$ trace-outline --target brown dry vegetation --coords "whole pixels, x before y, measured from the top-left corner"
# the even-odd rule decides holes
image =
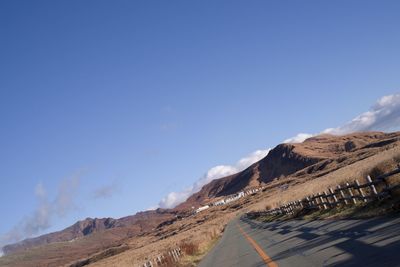
[[[242,179],[247,182],[250,186],[259,181],[261,175],[268,174],[271,179],[266,182],[264,191],[225,206],[211,208],[203,212],[186,218],[167,221],[154,229],[137,236],[120,237],[117,243],[105,244],[101,249],[89,248],[104,241],[97,233],[75,241],[80,246],[71,246],[66,242],[40,247],[21,253],[0,258],[0,266],[33,266],[19,263],[37,263],[36,266],[69,266],[73,263],[80,263],[86,266],[123,266],[137,266],[145,261],[164,253],[171,249],[179,246],[185,253],[179,265],[186,266],[194,266],[213,245],[221,235],[226,224],[234,217],[248,211],[261,210],[273,208],[290,201],[301,199],[309,195],[324,191],[339,184],[357,179],[363,182],[368,173],[373,178],[382,173],[395,168],[400,161],[400,133],[387,134],[377,133],[364,133],[338,137],[326,136],[316,137],[301,144],[289,145],[284,145],[276,149],[274,154],[236,175],[225,178],[208,185],[185,204],[191,205],[199,199],[208,201],[222,192],[230,192],[225,187],[232,185],[236,188],[240,188],[244,183],[237,184],[235,180]],[[274,172],[266,172],[263,168],[268,165],[266,161],[277,161]],[[286,175],[280,173],[291,161],[295,161],[295,168],[289,168],[291,173]],[[66,262],[66,259],[73,259],[72,253],[77,253],[81,258]],[[85,254],[76,252],[80,248],[84,248]],[[38,255],[46,255],[45,259],[39,257]],[[63,257],[59,258],[61,250]],[[212,188],[213,183],[217,189]],[[16,259],[11,257],[21,257]]]
[[[400,153],[400,147],[395,147],[378,154],[333,171],[323,176],[310,180],[308,179],[302,182],[291,177],[288,177],[275,183],[269,194],[262,200],[253,206],[253,209],[258,210],[262,210],[268,208],[274,208],[288,202],[301,199],[305,197],[316,193],[325,191],[331,187],[353,181],[356,179],[365,182],[366,175],[371,174],[372,178],[379,174],[392,170],[397,167]],[[287,188],[279,185],[287,185]]]
[[[221,209],[216,208],[212,210],[175,223],[164,228],[149,236],[132,239],[128,245],[137,247],[117,255],[89,265],[90,266],[135,266],[148,259],[152,259],[174,247],[180,246],[185,255],[182,260],[182,265],[190,266],[194,261],[198,261],[199,257],[204,254],[222,233],[226,224],[235,216],[235,212],[231,212],[229,209],[224,211]]]
[[[128,251],[109,259],[89,266],[133,266],[134,258],[144,252],[141,258],[146,255],[148,250],[154,249],[155,255],[161,248],[166,249],[173,244],[178,244],[180,240],[186,239],[192,242],[200,244],[200,250],[204,249],[215,239],[211,237],[211,225],[219,225],[219,222],[224,223],[228,222],[235,214],[239,214],[252,210],[261,210],[278,206],[284,203],[303,198],[308,195],[323,191],[330,187],[356,179],[364,179],[367,173],[374,177],[379,174],[386,172],[395,168],[399,162],[400,147],[394,146],[375,155],[368,157],[336,170],[337,166],[332,166],[333,171],[310,180],[306,175],[302,180],[297,177],[302,176],[301,172],[274,181],[270,183],[267,189],[260,193],[255,195],[250,199],[243,199],[237,203],[233,203],[228,207],[215,207],[204,213],[197,215],[191,219],[198,218],[199,225],[191,229],[189,224],[187,225],[188,231],[184,232],[179,231],[171,238],[160,240],[146,246],[139,250]],[[183,266],[191,266],[191,260],[182,260]],[[166,231],[173,231],[183,226],[176,225]],[[207,238],[203,238],[206,231]],[[238,208],[232,213],[234,207]],[[218,217],[214,216],[218,213]]]

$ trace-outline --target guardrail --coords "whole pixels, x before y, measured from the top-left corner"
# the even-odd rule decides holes
[[[377,177],[373,181],[369,175],[366,178],[366,183],[362,184],[357,180],[355,180],[351,183],[347,183],[344,185],[337,185],[335,189],[330,188],[326,191],[311,195],[299,200],[290,202],[277,208],[264,211],[247,213],[248,216],[277,215],[295,214],[296,211],[303,210],[326,210],[334,208],[340,205],[353,205],[358,203],[359,201],[364,202],[368,202],[372,200],[385,198],[391,196],[393,191],[400,188],[400,184],[392,185],[389,184],[387,179],[396,174],[400,173],[400,165],[398,168],[390,172]]]

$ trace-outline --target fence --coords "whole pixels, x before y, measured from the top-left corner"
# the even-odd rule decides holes
[[[182,256],[182,252],[180,248],[179,247],[168,251],[168,252],[158,256],[151,260],[149,260],[138,266],[141,267],[146,267],[165,266],[175,266],[174,262],[175,263],[179,262],[179,261]]]
[[[255,187],[246,189],[245,191],[241,191],[237,193],[226,196],[224,199],[208,204],[211,206],[219,206],[228,204],[241,198],[244,197],[255,194],[265,188],[264,186],[258,186],[260,187]]]
[[[400,166],[395,170],[377,177],[373,181],[369,175],[366,178],[366,183],[362,184],[357,180],[355,180],[351,183],[347,183],[344,185],[337,185],[336,189],[330,188],[326,191],[306,197],[300,200],[290,202],[277,208],[265,211],[247,213],[248,216],[273,215],[278,215],[295,214],[296,211],[303,210],[326,210],[334,208],[341,205],[353,205],[359,202],[368,202],[375,199],[382,199],[391,196],[393,191],[400,188],[400,184],[392,185],[388,184],[388,178],[396,174],[400,173]]]

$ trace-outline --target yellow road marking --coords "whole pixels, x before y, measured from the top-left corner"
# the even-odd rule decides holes
[[[237,226],[241,232],[247,240],[254,248],[266,264],[269,267],[278,267],[278,266],[264,251],[256,242],[256,241],[249,236],[241,227],[238,223]]]

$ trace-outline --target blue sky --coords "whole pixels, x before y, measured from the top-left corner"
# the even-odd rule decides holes
[[[0,1],[0,182],[0,196],[2,220],[0,234],[27,236],[21,232],[25,222],[45,218],[38,229],[32,229],[32,235],[57,230],[86,217],[121,217],[155,206],[166,195],[189,187],[216,165],[233,164],[254,151],[267,149],[300,132],[317,133],[327,128],[340,126],[367,111],[383,96],[394,94],[399,90],[400,48],[400,3],[395,1]]]

